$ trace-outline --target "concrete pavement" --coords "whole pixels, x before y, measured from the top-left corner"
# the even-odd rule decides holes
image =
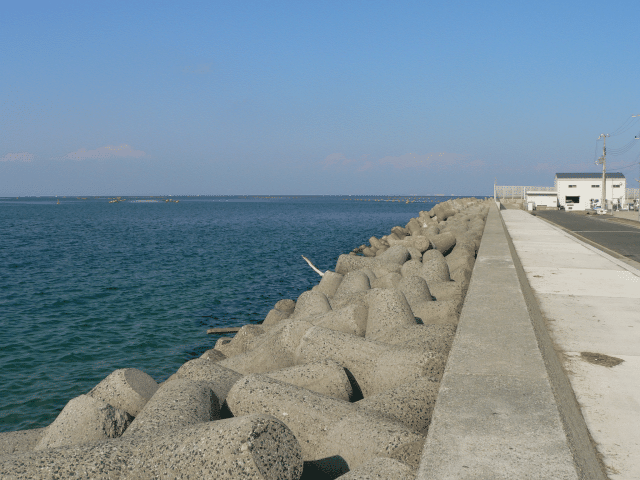
[[[640,271],[627,264],[579,240],[560,229],[523,211],[504,209],[501,213],[524,271],[546,323],[546,328],[555,346],[588,429],[605,466],[608,477],[614,480],[637,480],[640,476]],[[590,223],[597,230],[598,225],[595,220]],[[636,232],[623,235],[639,237]]]
[[[640,223],[627,219],[623,216],[615,217],[608,215],[586,215],[582,212],[570,212],[547,210],[535,211],[536,215],[559,225],[575,234],[581,239],[594,242],[632,261],[632,266],[638,268],[640,260]],[[637,212],[615,212],[620,214],[629,213],[637,215]]]
[[[424,449],[417,479],[553,479],[604,478],[593,448],[586,434],[567,433],[565,425],[582,422],[578,411],[568,413],[559,409],[557,388],[552,385],[553,375],[549,374],[530,315],[507,236],[497,209],[492,209],[488,216],[481,244],[455,338],[446,367]]]

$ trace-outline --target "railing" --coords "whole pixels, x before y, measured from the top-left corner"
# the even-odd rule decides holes
[[[494,198],[497,203],[502,203],[509,206],[506,208],[526,209],[526,191],[538,191],[555,192],[557,187],[541,186],[502,186],[494,185]]]
[[[543,187],[539,186],[502,186],[494,185],[496,199],[520,199],[524,200],[527,191],[535,190],[536,191],[544,191],[555,192],[557,187],[551,186],[552,187],[546,186]]]
[[[631,200],[632,199],[636,199],[640,198],[640,188],[626,188],[626,197],[627,201]]]

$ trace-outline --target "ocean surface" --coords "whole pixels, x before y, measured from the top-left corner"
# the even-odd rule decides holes
[[[219,335],[206,335],[206,328],[260,323],[278,299],[295,298],[319,282],[320,277],[300,257],[305,254],[320,270],[334,269],[338,256],[368,242],[370,235],[383,236],[395,225],[403,226],[413,217],[450,197],[406,197],[310,196],[305,197],[211,196],[203,197],[126,197],[125,201],[110,204],[110,198],[42,197],[0,198],[0,432],[47,426],[70,399],[87,392],[115,369],[133,367],[145,371],[160,383],[186,362],[213,347]]]

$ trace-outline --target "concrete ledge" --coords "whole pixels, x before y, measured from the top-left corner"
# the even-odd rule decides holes
[[[543,358],[539,347],[505,230],[497,208],[490,210],[458,328],[443,378],[417,476],[418,480],[435,479],[488,478],[495,479],[570,479],[587,478],[576,467]]]

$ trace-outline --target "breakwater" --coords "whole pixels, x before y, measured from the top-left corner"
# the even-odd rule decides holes
[[[296,478],[324,474],[324,478],[360,478],[368,472],[383,472],[387,478],[411,478],[417,468],[435,400],[480,240],[489,205],[474,199],[461,199],[442,203],[379,239],[374,237],[358,249],[363,255],[340,255],[335,270],[325,272],[317,286],[294,300],[279,300],[261,325],[247,325],[232,339],[223,339],[202,357],[188,362],[160,386],[149,376],[135,369],[117,370],[87,394],[71,401],[48,428],[0,435],[0,447],[6,455],[0,461],[0,472],[23,479],[51,475],[56,471],[97,472],[122,478],[187,475],[216,478]],[[170,464],[159,460],[163,451],[193,452]],[[203,443],[220,446],[215,454],[204,454]]]

